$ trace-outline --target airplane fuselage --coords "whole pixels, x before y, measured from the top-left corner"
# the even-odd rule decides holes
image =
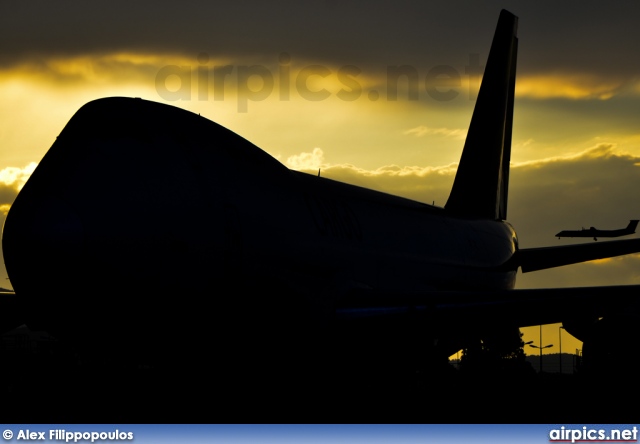
[[[187,314],[176,308],[174,297],[192,298],[190,309],[199,309],[201,296],[233,311],[238,303],[278,305],[277,301],[266,299],[266,290],[330,304],[352,288],[403,291],[482,289],[512,289],[517,269],[504,267],[518,247],[514,228],[502,221],[464,219],[451,216],[442,208],[290,170],[245,139],[202,117],[176,108],[137,99],[113,98],[90,102],[73,117],[35,171],[10,210],[4,229],[3,245],[7,268],[16,292],[28,301],[27,321],[35,328],[70,337],[80,329],[91,334],[127,336],[140,329],[156,331],[165,324],[183,325]],[[68,276],[63,296],[53,298],[47,290],[62,276]]]
[[[325,255],[332,255],[330,263],[341,264],[340,270],[351,270],[348,274],[355,282],[375,288],[393,290],[403,289],[411,291],[477,289],[502,289],[513,288],[516,270],[501,270],[500,266],[507,262],[516,250],[517,240],[512,226],[501,221],[463,219],[449,216],[444,209],[306,174],[291,172],[292,182],[297,183],[297,198],[304,200],[311,220],[309,237],[315,239],[316,248],[321,248]],[[350,255],[341,254],[342,249],[350,249]],[[352,254],[359,250],[359,258],[354,260]]]

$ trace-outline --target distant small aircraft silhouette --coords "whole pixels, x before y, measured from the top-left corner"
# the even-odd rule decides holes
[[[593,237],[594,241],[597,241],[597,237],[616,237],[634,234],[639,221],[640,220],[630,220],[630,221],[627,227],[623,229],[609,230],[602,230],[591,227],[588,229],[583,228],[580,230],[565,230],[556,234],[557,238],[566,237]]]

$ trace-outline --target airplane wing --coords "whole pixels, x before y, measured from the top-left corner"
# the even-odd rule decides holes
[[[613,257],[628,254],[640,252],[640,239],[631,239],[633,240],[614,241],[599,243],[593,243],[572,245],[522,249],[518,250],[512,259],[520,266],[523,272],[529,272],[551,268],[588,261]]]

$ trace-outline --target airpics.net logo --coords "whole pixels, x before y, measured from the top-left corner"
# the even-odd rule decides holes
[[[280,53],[276,66],[270,68],[262,64],[246,65],[218,65],[211,63],[208,53],[200,53],[197,58],[198,65],[166,65],[159,69],[155,77],[155,89],[159,96],[168,101],[189,101],[195,99],[199,101],[222,101],[235,93],[238,113],[248,112],[249,102],[260,102],[274,97],[280,101],[290,101],[293,94],[306,101],[319,102],[335,97],[343,101],[353,101],[363,98],[373,102],[379,100],[396,101],[400,98],[404,100],[417,101],[426,96],[435,101],[451,101],[459,96],[463,87],[463,78],[467,77],[469,100],[475,100],[477,89],[484,67],[480,65],[479,54],[469,54],[468,63],[464,68],[464,75],[450,65],[436,65],[422,73],[412,65],[387,65],[382,78],[376,76],[375,86],[364,87],[368,82],[362,69],[354,65],[345,65],[333,69],[321,64],[311,64],[297,67],[288,53]]]
[[[637,427],[626,429],[609,429],[611,430],[590,428],[584,426],[580,429],[565,428],[564,426],[559,429],[552,429],[549,433],[549,442],[568,442],[572,443],[585,442],[637,442]]]

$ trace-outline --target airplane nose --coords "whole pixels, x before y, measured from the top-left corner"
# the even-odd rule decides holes
[[[174,108],[135,99],[109,98],[88,103],[77,112],[60,134],[20,192],[7,216],[3,234],[3,244],[6,268],[17,296],[24,301],[26,323],[31,329],[43,330],[62,341],[87,350],[109,350],[136,355],[139,350],[155,347],[159,356],[168,341],[196,325],[207,326],[209,313],[202,305],[224,294],[225,287],[235,283],[243,259],[239,224],[235,212],[225,210],[226,192],[238,180],[236,172],[259,150],[244,139],[199,116]],[[264,158],[259,156],[255,163],[256,171],[264,171]]]

